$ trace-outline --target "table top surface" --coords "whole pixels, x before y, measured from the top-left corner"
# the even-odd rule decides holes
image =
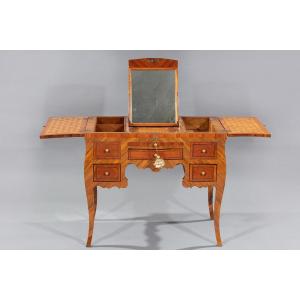
[[[271,135],[264,125],[255,117],[180,117],[179,122],[179,126],[163,127],[129,127],[127,117],[92,117],[70,116],[66,116],[62,117],[50,117],[47,122],[43,127],[40,137],[43,138],[68,137],[83,137],[86,133],[95,132],[110,133],[116,131],[120,133],[178,133],[191,132],[222,133],[228,136],[251,136],[270,137]],[[121,120],[116,124],[115,119]]]

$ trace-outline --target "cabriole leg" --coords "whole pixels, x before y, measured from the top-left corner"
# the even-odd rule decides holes
[[[208,189],[208,203],[210,218],[212,220],[214,219],[213,204],[213,186],[209,186]]]
[[[217,246],[222,246],[222,241],[220,231],[220,211],[222,200],[224,188],[224,185],[222,185],[216,187],[215,199],[214,208],[214,221],[215,233],[217,242]]]
[[[86,192],[88,208],[89,216],[89,221],[88,236],[86,245],[87,247],[91,247],[91,244],[93,235],[94,223],[97,206],[97,187],[95,186],[86,186]]]

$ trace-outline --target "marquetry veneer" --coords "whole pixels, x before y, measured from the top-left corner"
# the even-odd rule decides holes
[[[184,176],[182,180],[183,187],[208,187],[208,204],[210,217],[214,222],[217,245],[221,247],[222,243],[220,232],[220,210],[225,183],[226,169],[225,144],[228,136],[253,136],[270,137],[271,135],[258,119],[253,117],[179,117],[178,126],[162,127],[130,127],[128,118],[123,116],[111,117],[97,116],[99,117],[59,117],[49,118],[41,133],[40,138],[75,137],[81,137],[85,138],[86,150],[84,168],[85,185],[89,215],[89,226],[87,242],[87,246],[91,246],[93,233],[95,215],[97,206],[97,187],[108,188],[116,187],[121,188],[127,188],[128,180],[125,175],[126,166],[133,164],[142,169],[149,168],[157,173],[160,169],[155,166],[154,161],[158,154],[164,161],[164,168],[172,168],[179,164],[183,166]],[[212,196],[215,189],[215,197]]]

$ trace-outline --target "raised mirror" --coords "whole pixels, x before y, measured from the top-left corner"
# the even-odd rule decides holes
[[[176,60],[157,58],[145,58],[143,59],[129,60],[129,126],[178,126],[178,64]]]

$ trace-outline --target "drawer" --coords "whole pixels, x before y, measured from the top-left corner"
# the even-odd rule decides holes
[[[160,155],[163,159],[167,160],[171,160],[182,159],[183,157],[183,153],[182,149],[178,148],[176,149],[175,149],[156,150],[134,149],[129,149],[128,152],[128,159],[131,160],[150,160],[154,159],[154,154],[156,153]]]
[[[194,158],[215,158],[216,156],[216,152],[217,144],[213,142],[201,142],[197,143],[192,143],[191,146],[191,157]]]
[[[120,164],[94,164],[93,167],[93,178],[94,182],[101,181],[120,181]]]
[[[129,142],[128,144],[128,148],[133,148],[138,149],[136,148],[143,149],[168,149],[179,148],[183,148],[183,143],[181,142],[166,142],[154,141],[150,141],[148,142]]]
[[[121,150],[120,143],[118,142],[95,142],[94,145],[94,159],[119,159],[121,155]]]
[[[190,181],[194,181],[211,182],[216,180],[216,176],[217,166],[215,165],[208,165],[194,164],[190,164],[189,169],[189,173]]]

